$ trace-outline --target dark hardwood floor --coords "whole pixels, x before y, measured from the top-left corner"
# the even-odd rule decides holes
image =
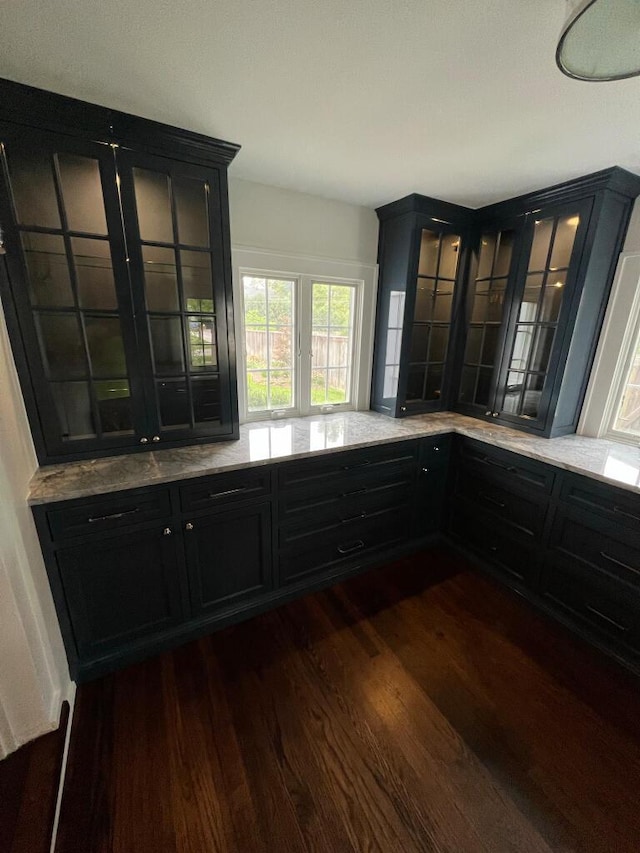
[[[318,853],[444,851],[448,853],[570,851],[637,853],[640,849],[640,684],[630,675],[444,550],[403,560],[79,688],[56,852],[179,853]]]
[[[50,848],[68,720],[69,706],[65,701],[58,729],[42,736],[23,746],[0,762],[0,853],[48,853]]]

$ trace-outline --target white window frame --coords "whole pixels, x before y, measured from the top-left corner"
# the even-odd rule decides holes
[[[581,416],[578,432],[584,435],[608,439],[634,445],[639,445],[639,437],[614,429],[613,425],[625,387],[631,361],[640,336],[640,252],[623,252],[620,257]]]
[[[267,250],[235,246],[232,251],[239,410],[241,423],[282,417],[286,418],[351,410],[369,410],[370,395],[377,283],[377,266],[324,258],[271,252]],[[243,275],[290,279],[296,282],[295,306],[298,340],[294,341],[294,348],[297,353],[295,368],[295,392],[296,407],[248,413],[247,396],[245,336],[244,331],[244,295],[242,283]],[[350,380],[350,402],[312,406],[310,401],[311,367],[311,352],[301,346],[303,341],[311,342],[311,289],[314,282],[352,286],[356,291],[353,336],[353,361]]]

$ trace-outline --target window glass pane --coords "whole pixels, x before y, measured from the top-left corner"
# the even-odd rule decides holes
[[[49,378],[54,379],[65,379],[84,378],[88,375],[84,348],[77,314],[40,314],[37,318],[43,349],[43,359]]]
[[[59,153],[57,156],[60,173],[63,201],[69,229],[73,231],[79,231],[102,235],[107,234],[107,229],[101,181],[98,160],[69,153]]]
[[[17,220],[21,225],[32,225],[50,228],[61,228],[53,175],[53,164],[50,156],[44,153],[37,153],[26,151],[15,151],[8,149],[7,154],[11,185],[16,212]]]
[[[330,325],[333,327],[350,327],[352,322],[352,312],[353,288],[346,286],[332,285],[330,291]]]
[[[534,237],[530,257],[528,269],[531,271],[537,271],[546,269],[550,242],[554,221],[553,219],[537,220],[534,226]]]
[[[457,271],[460,243],[460,238],[458,235],[449,234],[442,235],[441,244],[441,253],[438,276],[442,278],[455,279]]]
[[[278,368],[292,368],[293,349],[292,344],[292,327],[274,327],[270,334],[270,345],[271,367]]]
[[[119,317],[85,317],[85,328],[93,376],[98,377],[118,376],[125,377],[127,373],[120,321]]]
[[[336,404],[348,402],[350,398],[350,385],[355,289],[347,285],[314,282],[312,286],[312,405]],[[320,371],[325,375],[315,374],[315,369],[325,367],[332,368],[328,372]]]
[[[433,276],[437,276],[437,270],[438,254],[440,239],[439,234],[423,229],[421,237],[421,243],[418,272],[419,275]]]
[[[117,302],[109,241],[72,237],[71,242],[75,266],[79,302],[81,307],[97,309],[117,309]]]
[[[564,217],[559,219],[554,240],[550,266],[553,269],[564,268],[568,267],[575,239],[577,229],[580,219],[578,215]]]
[[[270,326],[277,325],[291,325],[293,322],[293,301],[294,283],[289,280],[282,280],[268,279],[267,284],[268,312],[268,321]]]
[[[209,253],[188,251],[182,250],[180,254],[183,291],[186,310],[210,313],[215,312]]]
[[[133,431],[133,421],[129,383],[125,380],[117,379],[115,380],[103,380],[94,383],[102,432],[107,433],[129,433]]]
[[[162,427],[190,427],[190,415],[189,396],[186,378],[171,380],[165,380],[156,383],[161,424]]]
[[[169,179],[167,175],[154,172],[139,168],[133,168],[133,175],[140,236],[142,240],[170,243],[174,243],[174,238],[169,190]]]
[[[345,368],[333,368],[328,370],[328,398],[327,402],[332,403],[345,403],[348,399],[348,370]]]
[[[184,367],[182,325],[180,318],[174,317],[151,317],[150,323],[154,368],[156,374],[184,373]]]
[[[209,227],[207,205],[206,185],[201,181],[183,177],[173,177],[173,187],[178,225],[179,242],[184,244],[202,247],[209,247]]]
[[[495,235],[489,234],[485,234],[481,236],[477,278],[487,278],[491,276],[496,239]]]
[[[247,383],[248,411],[251,412],[266,410],[268,401],[268,375],[267,371],[259,371],[247,370]]]
[[[268,406],[270,409],[289,408],[293,406],[293,396],[292,379],[293,375],[291,371],[275,370],[271,370],[268,375],[269,383],[269,399]]]
[[[177,278],[175,259],[175,253],[173,249],[149,246],[142,246],[142,255],[144,268],[145,290],[148,311],[166,312],[178,310],[178,301]]]
[[[28,275],[30,296],[33,305],[46,307],[72,307],[74,302],[64,242],[62,236],[26,232],[21,235]]]
[[[632,355],[630,367],[625,382],[620,404],[614,419],[613,428],[633,436],[640,436],[640,336],[639,334],[635,349]]]
[[[62,440],[90,438],[95,438],[96,434],[91,409],[88,382],[57,382],[50,385],[59,421]]]
[[[327,386],[328,378],[326,370],[317,369],[313,369],[311,375],[311,405],[321,405],[327,402]]]

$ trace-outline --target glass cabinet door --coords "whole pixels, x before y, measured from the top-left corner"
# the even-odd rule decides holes
[[[225,291],[219,181],[218,171],[158,158],[118,152],[126,234],[133,280],[143,284],[134,290],[139,336],[148,343],[145,371],[148,408],[155,414],[152,440],[233,432],[227,341],[227,295]]]
[[[511,229],[481,235],[476,274],[469,287],[469,320],[465,344],[458,400],[463,406],[480,407],[487,415],[492,413],[494,394],[494,376],[500,361],[506,297],[516,232]]]
[[[134,356],[135,338],[131,313],[127,271],[120,225],[112,150],[108,146],[79,142],[66,138],[30,133],[27,140],[7,130],[2,136],[3,169],[7,192],[2,195],[2,218],[7,227],[7,262],[24,345],[31,364],[33,389],[48,453],[57,456],[99,447],[133,444],[145,416],[133,396],[140,382]]]
[[[495,407],[502,418],[533,421],[544,418],[549,377],[557,357],[556,339],[559,333],[576,271],[571,265],[574,249],[579,248],[580,224],[586,217],[584,207],[578,204],[575,208],[555,215],[541,216],[534,219],[529,253],[519,273],[520,289],[512,314],[511,328]]]
[[[461,240],[460,235],[423,228],[421,233],[414,313],[410,332],[410,350],[405,399],[408,406],[426,402],[438,402],[441,397],[452,322],[454,298]]]

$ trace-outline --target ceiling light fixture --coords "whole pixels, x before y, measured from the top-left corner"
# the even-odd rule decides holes
[[[640,75],[640,0],[567,0],[567,18],[563,27],[556,52],[556,62],[562,72],[572,78],[585,81],[612,81]]]

